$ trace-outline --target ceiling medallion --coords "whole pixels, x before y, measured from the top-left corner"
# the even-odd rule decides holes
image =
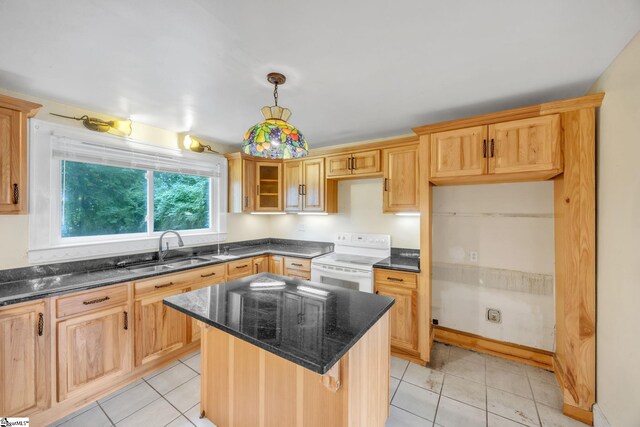
[[[265,120],[253,126],[245,133],[241,151],[252,156],[275,159],[285,159],[305,157],[308,153],[308,145],[302,133],[287,121],[291,114],[289,109],[278,106],[278,86],[285,83],[286,77],[279,73],[269,73],[266,78],[274,87],[274,106],[265,106],[260,110]]]

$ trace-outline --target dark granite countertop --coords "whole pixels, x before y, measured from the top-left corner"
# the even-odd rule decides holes
[[[375,264],[374,263],[374,268],[383,268],[387,269],[420,273],[420,258],[419,260],[420,253],[418,249],[392,248],[391,251],[391,256]]]
[[[324,374],[390,309],[395,301],[391,298],[269,273],[255,275],[170,297],[163,299],[165,304],[205,323],[317,373]],[[268,286],[275,281],[282,282],[280,286]]]
[[[329,243],[279,239],[261,239],[257,240],[220,244],[220,250],[227,249],[229,254],[236,258],[223,260],[209,259],[198,264],[172,268],[168,270],[147,272],[134,272],[129,269],[157,264],[157,252],[81,261],[27,267],[18,269],[0,270],[0,306],[4,306],[32,300],[120,283],[132,280],[145,278],[223,263],[239,259],[266,254],[293,256],[303,258],[313,258],[333,251],[333,245]],[[194,257],[206,257],[217,253],[217,244],[169,251],[164,263],[166,264]]]

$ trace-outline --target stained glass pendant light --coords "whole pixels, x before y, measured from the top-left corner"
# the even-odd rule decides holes
[[[279,73],[268,73],[267,79],[274,87],[274,106],[265,106],[261,110],[265,120],[253,126],[246,132],[242,145],[242,151],[246,154],[258,157],[274,159],[285,159],[305,157],[308,153],[308,145],[302,133],[287,121],[291,114],[289,109],[278,106],[278,86],[285,83],[286,77]]]

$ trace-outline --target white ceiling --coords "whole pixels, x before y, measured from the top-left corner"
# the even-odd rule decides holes
[[[272,104],[271,89],[264,76],[275,69],[289,78],[280,91],[280,104],[294,111],[290,121],[301,129],[313,147],[410,133],[410,128],[428,123],[583,94],[640,28],[640,0],[453,0],[371,0],[367,1],[225,0],[0,0],[0,87],[90,109],[177,131],[189,131],[221,143],[238,144],[249,126],[261,120],[259,107]]]

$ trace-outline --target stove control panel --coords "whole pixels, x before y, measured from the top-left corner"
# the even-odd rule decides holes
[[[340,246],[346,246],[379,249],[389,249],[391,246],[391,240],[390,235],[378,234],[341,233],[337,233],[334,240],[335,245]]]

